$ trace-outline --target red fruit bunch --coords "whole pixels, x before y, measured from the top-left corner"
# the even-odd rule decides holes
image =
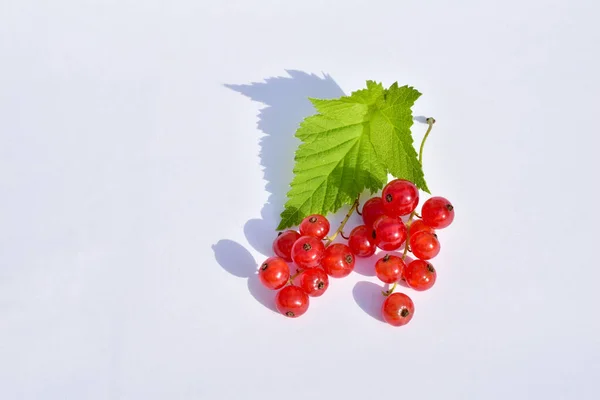
[[[379,251],[383,253],[374,264],[375,276],[385,284],[394,285],[388,290],[383,292],[384,298],[381,309],[383,319],[392,326],[401,326],[410,322],[414,313],[414,303],[408,295],[394,291],[399,282],[416,291],[425,291],[434,286],[438,275],[430,261],[440,253],[440,244],[437,231],[449,226],[454,219],[454,206],[444,197],[431,197],[421,205],[420,216],[416,211],[420,198],[418,189],[411,181],[396,178],[385,186],[380,196],[373,197],[364,203],[361,214],[364,223],[353,228],[348,237],[344,236],[343,230],[353,212],[358,210],[358,200],[335,233],[329,238],[330,223],[325,216],[316,214],[304,217],[297,230],[281,231],[272,244],[275,256],[269,258],[259,267],[258,276],[265,287],[278,291],[275,299],[277,311],[292,319],[301,316],[308,310],[311,298],[323,296],[329,286],[329,278],[344,278],[353,272],[356,257],[371,257]],[[348,243],[334,242],[339,233]],[[415,259],[407,264],[405,259],[409,251]],[[291,273],[291,263],[296,266],[296,273]],[[389,253],[402,250],[396,254]]]

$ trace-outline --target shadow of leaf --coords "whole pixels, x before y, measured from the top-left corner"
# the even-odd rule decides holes
[[[227,84],[226,87],[266,106],[259,113],[258,128],[265,134],[260,141],[260,157],[266,182],[266,189],[270,194],[267,202],[261,211],[261,219],[253,219],[247,222],[244,231],[249,243],[258,251],[265,255],[272,254],[271,247],[289,186],[293,177],[294,155],[300,141],[293,135],[303,119],[314,114],[315,110],[308,98],[335,98],[345,95],[337,83],[327,74],[320,76],[296,70],[286,70],[288,76],[266,78],[263,82],[255,82],[248,84]]]

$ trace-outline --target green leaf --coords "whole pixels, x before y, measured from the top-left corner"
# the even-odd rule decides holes
[[[371,141],[377,154],[388,169],[392,176],[409,180],[422,190],[429,192],[417,153],[413,145],[413,140],[410,129],[413,124],[413,120],[411,108],[421,95],[418,91],[411,87],[406,86],[400,87],[395,82],[386,92],[385,100],[377,102],[370,121],[371,129]]]
[[[295,134],[302,142],[296,152],[295,159],[294,175],[278,230],[299,224],[305,216],[315,213],[326,215],[330,212],[335,212],[345,204],[352,204],[358,195],[366,189],[373,193],[381,189],[387,181],[387,174],[410,180],[422,189],[428,191],[420,164],[417,158],[410,129],[413,123],[411,107],[421,94],[408,86],[400,87],[395,83],[387,90],[379,83],[368,81],[367,88],[337,99],[327,100],[310,99],[318,113],[305,119]]]

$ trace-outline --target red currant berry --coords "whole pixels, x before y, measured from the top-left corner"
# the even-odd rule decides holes
[[[383,207],[386,215],[394,217],[397,217],[410,214],[416,208],[419,201],[419,192],[416,186],[410,181],[402,179],[395,179],[387,184],[384,188],[382,192]]]
[[[299,231],[302,236],[312,236],[317,238],[321,240],[329,233],[330,228],[330,224],[328,220],[322,215],[314,214],[315,215],[310,215],[304,218],[299,226]]]
[[[382,216],[376,220],[373,226],[372,236],[375,241],[376,246],[383,250],[389,251],[398,249],[406,239],[407,235],[406,227],[400,219],[395,217]]]
[[[280,232],[276,239],[274,240],[273,245],[273,250],[276,255],[280,257],[289,262],[293,261],[292,260],[291,255],[292,246],[300,236],[300,234],[293,230],[289,230],[284,232]]]
[[[382,282],[390,284],[398,281],[402,276],[403,271],[405,267],[404,261],[400,257],[392,255],[387,254],[375,263],[375,269],[376,275]]]
[[[454,219],[455,213],[453,205],[446,199],[442,197],[432,197],[423,204],[421,212],[423,222],[435,229],[441,229],[450,225]]]
[[[352,253],[358,257],[367,257],[371,256],[375,253],[376,249],[375,243],[372,237],[372,229],[370,229],[365,225],[360,225],[353,229],[350,234],[348,241],[348,245]]]
[[[319,266],[325,251],[324,245],[321,240],[311,236],[301,236],[294,244],[292,247],[291,255],[294,262],[300,269],[305,269]]]
[[[396,326],[402,326],[408,323],[412,319],[414,312],[414,303],[407,295],[398,292],[392,294],[387,297],[382,306],[382,314],[385,321],[391,325]]]
[[[425,232],[435,233],[434,229],[424,223],[421,219],[417,219],[412,222],[409,227],[409,236],[413,236],[417,233],[421,231],[427,231]]]
[[[440,244],[435,233],[421,231],[416,234],[409,239],[410,248],[414,256],[419,259],[424,260],[428,260],[434,258],[440,251]]]
[[[362,209],[362,217],[364,222],[367,227],[371,227],[377,218],[384,215],[383,202],[381,197],[374,197],[365,202]]]
[[[321,265],[327,274],[335,278],[341,278],[350,274],[354,269],[355,259],[350,249],[346,244],[336,243],[327,247]]]
[[[327,290],[329,283],[328,275],[320,268],[310,268],[302,272],[300,276],[300,286],[309,296],[314,297],[319,297]]]
[[[287,285],[277,293],[275,301],[277,310],[282,314],[288,317],[293,318],[299,317],[305,313],[309,306],[309,297],[299,286]]]
[[[264,286],[270,289],[275,290],[282,288],[287,283],[290,276],[290,270],[288,265],[285,260],[279,257],[270,257],[260,267],[258,275],[261,282]]]
[[[408,286],[417,291],[424,291],[432,287],[436,281],[437,275],[436,271],[432,265],[429,262],[421,260],[414,260],[406,266],[403,275]]]

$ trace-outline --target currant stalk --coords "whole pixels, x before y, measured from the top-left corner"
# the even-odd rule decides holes
[[[425,120],[428,124],[428,128],[421,142],[419,153],[419,162],[422,166],[422,161],[424,146],[427,139],[432,129],[433,125],[436,121],[433,117],[430,117]]]
[[[422,166],[423,152],[425,143],[436,121],[433,117],[427,117],[426,121],[428,125],[428,128],[421,142],[419,152],[419,162]],[[415,216],[420,217],[415,211],[411,212],[411,213],[407,222],[408,229],[402,259],[404,261],[407,255],[408,250],[409,246],[410,232],[410,224]],[[386,291],[382,291],[382,295],[386,297],[390,296],[393,293],[397,286],[397,282],[395,282],[390,289]]]
[[[325,244],[326,248],[328,246],[334,241],[338,234],[340,234],[343,230],[349,219],[353,213],[357,210],[359,203],[359,197],[357,197],[352,206],[348,212],[338,228],[334,233],[334,234],[326,239]]]

